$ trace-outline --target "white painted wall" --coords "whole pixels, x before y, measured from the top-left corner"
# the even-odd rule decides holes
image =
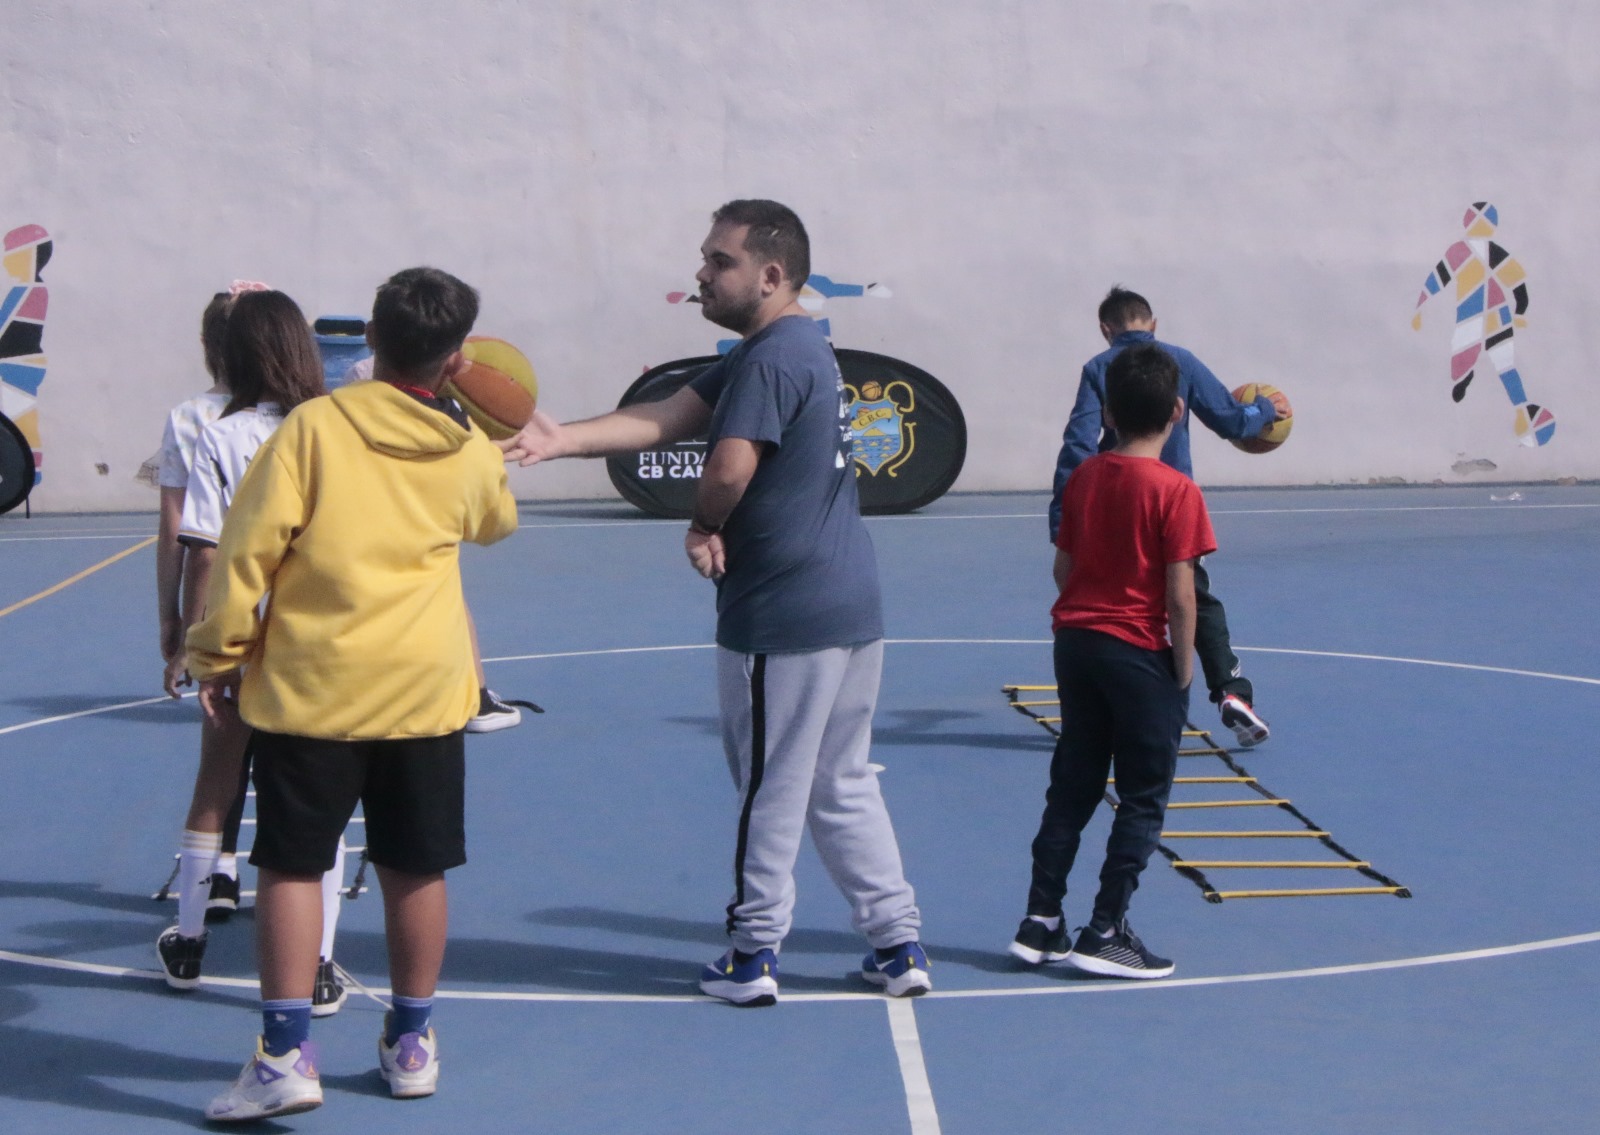
[[[733,196],[776,196],[809,223],[816,270],[839,280],[889,284],[893,299],[829,301],[836,343],[895,354],[938,374],[964,403],[972,438],[961,490],[1044,488],[1082,360],[1099,348],[1092,309],[1118,280],[1151,296],[1165,337],[1194,349],[1228,382],[1278,382],[1295,400],[1297,432],[1278,454],[1250,458],[1211,438],[1196,439],[1198,473],[1209,484],[1458,480],[1463,457],[1492,460],[1495,480],[1600,476],[1600,407],[1585,323],[1600,229],[1598,6],[1562,2],[1203,0],[750,3],[725,0],[422,3],[418,0],[191,0],[143,4],[80,1],[8,5],[0,35],[0,230],[40,223],[56,238],[41,414],[47,470],[35,507],[78,510],[154,507],[133,471],[156,447],[167,408],[204,384],[195,335],[205,298],[235,277],[263,278],[292,293],[310,313],[364,311],[376,282],[400,266],[435,262],[483,290],[481,330],[521,344],[541,373],[544,406],[561,418],[603,412],[647,364],[709,351],[715,330],[664,293],[689,286],[710,209]],[[1408,327],[1418,286],[1480,198],[1499,206],[1501,240],[1528,268],[1532,302],[1517,358],[1532,398],[1559,414],[1555,441],[1535,451],[1514,443],[1511,406],[1491,372],[1456,406],[1449,401],[1450,299],[1435,300],[1421,334]],[[598,463],[565,463],[515,474],[523,497],[610,495]]]

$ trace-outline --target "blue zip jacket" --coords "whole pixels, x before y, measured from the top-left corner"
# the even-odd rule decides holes
[[[1162,450],[1161,461],[1193,479],[1189,439],[1189,418],[1192,411],[1204,425],[1227,441],[1256,436],[1277,417],[1276,407],[1264,396],[1249,404],[1239,403],[1209,369],[1191,353],[1180,347],[1162,343],[1158,344],[1177,361],[1179,368],[1179,393],[1185,403],[1185,411]],[[1103,412],[1106,396],[1106,372],[1112,360],[1124,349],[1134,344],[1158,342],[1150,331],[1132,330],[1116,334],[1107,349],[1084,364],[1075,403],[1063,436],[1063,443],[1057,462],[1049,511],[1050,540],[1054,542],[1060,526],[1062,495],[1069,475],[1087,458],[1117,445],[1116,433],[1103,425]]]

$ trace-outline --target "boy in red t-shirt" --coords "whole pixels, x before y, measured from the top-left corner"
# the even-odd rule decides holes
[[[1168,976],[1174,964],[1149,952],[1127,924],[1126,911],[1142,870],[1157,846],[1187,713],[1193,666],[1195,619],[1194,564],[1216,546],[1201,492],[1195,482],[1160,462],[1161,448],[1183,412],[1177,363],[1157,345],[1130,346],[1115,358],[1107,374],[1107,410],[1120,444],[1083,462],[1067,481],[1053,573],[1061,594],[1052,609],[1062,726],[1053,757],[1044,813],[1032,847],[1033,867],[1027,914],[1008,950],[1029,965],[1062,960],[1091,973],[1141,979]],[[1118,800],[1092,916],[1069,950],[1061,903],[1083,830],[1102,798],[1114,765]]]

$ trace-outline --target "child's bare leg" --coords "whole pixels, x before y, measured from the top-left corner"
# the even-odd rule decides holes
[[[178,933],[188,940],[203,936],[205,912],[209,896],[209,883],[221,851],[223,822],[238,791],[243,774],[244,756],[250,730],[241,720],[219,725],[207,718],[202,720],[200,763],[189,811],[180,843],[178,877]],[[169,972],[169,976],[185,983],[198,976],[198,967],[191,974],[185,967],[180,975]]]
[[[433,998],[442,964],[447,934],[448,910],[446,883],[443,872],[418,876],[377,865],[376,870],[383,893],[391,985],[398,996],[419,999]]]
[[[241,778],[241,766],[251,730],[249,726],[236,719],[224,724],[216,724],[209,718],[202,718],[200,763],[186,824],[188,830],[221,834],[228,813],[234,802]]]
[[[263,867],[258,870],[256,909],[258,957],[263,1001],[295,1000],[304,999],[308,1007],[313,994],[322,932],[322,874],[290,874]]]

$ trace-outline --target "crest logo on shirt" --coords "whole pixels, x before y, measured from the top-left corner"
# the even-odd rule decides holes
[[[915,393],[908,382],[896,380],[884,387],[874,380],[868,380],[858,388],[847,383],[845,387],[852,399],[848,407],[855,460],[874,477],[885,470],[890,477],[909,459],[915,447],[915,423],[907,420],[907,415],[915,409]]]

